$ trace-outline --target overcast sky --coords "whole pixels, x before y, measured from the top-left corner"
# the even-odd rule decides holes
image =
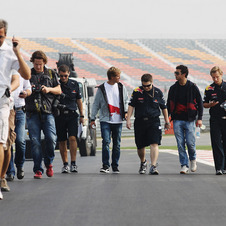
[[[226,0],[59,0],[4,0],[0,4],[0,17],[6,19],[9,23],[9,27],[8,36],[16,35],[14,36],[27,37],[87,37],[142,38],[203,38],[207,37],[222,38],[226,38],[226,31],[225,27],[226,17]]]

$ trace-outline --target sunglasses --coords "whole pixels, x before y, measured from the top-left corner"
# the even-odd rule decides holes
[[[149,87],[153,84],[145,85],[142,84],[142,85],[144,88]]]
[[[176,75],[180,75],[180,73],[176,71],[173,73]]]
[[[65,78],[69,76],[67,75],[60,75],[61,78],[65,77]]]

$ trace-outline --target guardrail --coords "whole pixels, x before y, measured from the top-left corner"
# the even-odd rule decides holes
[[[204,109],[203,119],[203,123],[206,127],[207,128],[203,131],[200,132],[208,132],[210,131],[209,122],[209,113],[208,109]],[[126,122],[124,121],[123,120],[122,137],[127,137],[134,136],[134,131],[133,126],[130,130],[126,128]],[[97,132],[97,136],[98,138],[101,137],[100,125],[99,124],[99,119],[96,120],[97,129],[96,127]],[[160,117],[163,134],[165,133],[164,126],[164,119],[162,115]],[[134,119],[134,117],[131,118],[132,125],[133,125]]]

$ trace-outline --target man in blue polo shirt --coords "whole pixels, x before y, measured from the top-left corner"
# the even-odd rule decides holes
[[[78,119],[78,115],[76,111],[78,106],[80,114],[80,123],[84,123],[83,107],[81,94],[79,88],[78,82],[70,79],[69,78],[70,73],[68,65],[61,65],[58,69],[60,77],[60,82],[62,93],[60,96],[60,107],[61,105],[60,115],[55,118],[57,135],[59,143],[59,147],[63,163],[62,173],[67,173],[71,172],[73,173],[77,173],[76,157],[77,151],[77,141]],[[67,139],[69,139],[69,144],[71,160],[71,164],[69,168],[67,153]]]

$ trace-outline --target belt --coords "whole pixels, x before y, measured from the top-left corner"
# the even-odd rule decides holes
[[[25,106],[21,106],[23,107],[16,107],[18,108],[14,107],[14,110],[17,111],[23,110],[24,112]]]
[[[157,116],[155,117],[146,117],[138,118],[144,121],[153,120],[159,117]]]
[[[63,110],[62,109],[61,114],[65,114],[76,113],[76,110],[71,110],[65,109],[67,110]]]

